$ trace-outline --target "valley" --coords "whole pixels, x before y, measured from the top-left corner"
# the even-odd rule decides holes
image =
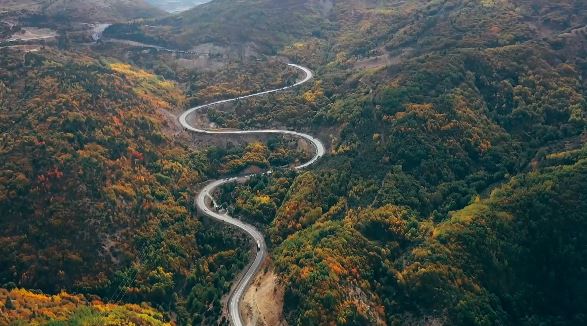
[[[0,275],[0,324],[75,324],[208,325],[577,325],[585,323],[587,216],[587,144],[587,37],[587,5],[582,1],[362,0],[214,0],[201,5],[188,1],[157,2],[122,0],[103,1],[0,1]]]
[[[233,325],[239,326],[244,325],[240,313],[240,303],[246,290],[256,275],[267,254],[267,249],[265,243],[264,236],[257,230],[252,225],[244,224],[240,221],[225,214],[220,214],[214,211],[209,208],[209,199],[213,197],[214,190],[224,184],[229,183],[245,182],[255,175],[247,175],[240,177],[235,177],[217,180],[212,182],[203,189],[198,196],[197,202],[197,206],[204,214],[227,224],[238,227],[250,235],[256,243],[257,253],[255,258],[251,265],[240,280],[236,280],[237,287],[233,292],[229,301],[229,307],[230,319]],[[321,141],[309,135],[285,130],[271,130],[267,129],[263,130],[245,131],[215,131],[196,129],[187,123],[187,119],[190,114],[206,107],[233,101],[239,101],[251,97],[260,96],[286,90],[292,87],[300,86],[310,80],[313,76],[312,72],[307,68],[293,64],[288,65],[304,72],[305,76],[302,80],[291,86],[286,86],[279,89],[265,91],[258,93],[243,96],[233,99],[223,100],[193,108],[183,113],[179,119],[182,126],[191,131],[201,133],[223,135],[234,135],[250,133],[295,135],[311,142],[315,149],[315,154],[309,161],[293,168],[299,170],[308,167],[325,154],[324,147]]]

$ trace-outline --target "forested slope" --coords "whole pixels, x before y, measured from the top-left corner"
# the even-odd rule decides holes
[[[488,199],[476,199],[473,204],[453,213],[443,222],[436,224],[421,220],[407,209],[388,204],[378,208],[357,208],[330,218],[332,208],[312,225],[288,237],[275,251],[276,268],[290,285],[286,293],[286,307],[290,312],[289,319],[296,324],[319,323],[357,324],[374,323],[386,319],[389,324],[417,324],[426,320],[455,325],[491,325],[580,324],[585,321],[585,267],[586,216],[584,195],[586,191],[585,148],[578,155],[560,154],[567,162],[519,176],[494,191]]]

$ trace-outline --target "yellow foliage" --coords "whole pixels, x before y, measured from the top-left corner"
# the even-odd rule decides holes
[[[331,271],[337,275],[341,275],[346,274],[346,272],[340,264],[331,257],[327,257],[326,261]]]
[[[134,68],[131,65],[122,63],[111,63],[110,68],[115,71],[123,74],[130,77],[137,78],[142,78],[146,79],[155,77],[154,76],[154,75],[143,70]]]
[[[124,197],[126,199],[133,199],[136,197],[136,193],[132,187],[131,185],[120,183],[118,184],[112,185],[107,191],[109,194],[115,198],[117,197],[116,195]]]
[[[296,42],[298,43],[295,43],[291,46],[296,49],[301,49],[305,47],[305,44],[301,42]]]
[[[311,271],[310,267],[306,266],[300,271],[300,275],[302,279],[304,279],[308,278],[311,272]]]
[[[260,196],[256,196],[255,199],[258,202],[262,204],[269,204],[271,200],[270,196],[266,195],[262,195]]]
[[[78,309],[86,307],[95,312],[96,316],[92,320],[104,325],[172,325],[169,323],[165,323],[163,314],[148,306],[130,304],[124,305],[108,304],[96,299],[90,301],[82,295],[74,295],[64,292],[54,295],[47,295],[33,292],[23,289],[14,289],[10,291],[0,288],[0,325],[6,325],[20,322],[24,322],[28,325],[42,325],[51,320],[67,321]],[[3,306],[9,297],[13,307],[9,309]]]
[[[236,157],[223,165],[221,170],[226,171],[233,171],[252,165],[260,167],[265,167],[269,165],[268,159],[269,152],[265,144],[259,142],[255,142],[248,145],[242,158]]]
[[[324,95],[322,87],[320,82],[316,82],[313,88],[312,89],[305,92],[303,96],[306,101],[310,103],[315,103],[318,99]]]
[[[166,109],[170,109],[174,106],[181,106],[185,100],[185,96],[178,86],[174,82],[166,80],[162,78],[144,70],[136,68],[128,64],[122,63],[110,63],[110,68],[114,71],[126,77],[127,81],[132,84],[134,92],[153,106]]]
[[[546,155],[546,159],[563,159],[568,157],[576,153],[580,152],[580,149],[576,149],[578,150],[572,150],[559,152],[553,153]]]

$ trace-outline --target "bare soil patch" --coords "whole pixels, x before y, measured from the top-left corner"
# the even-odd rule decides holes
[[[241,312],[243,316],[243,320],[246,325],[259,326],[272,326],[287,325],[283,317],[283,308],[284,288],[278,282],[277,276],[271,268],[266,272],[262,272],[266,269],[264,267],[246,292],[241,305]]]

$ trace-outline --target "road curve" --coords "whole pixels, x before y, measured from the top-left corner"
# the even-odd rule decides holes
[[[225,178],[213,181],[203,188],[197,197],[196,202],[198,209],[208,216],[224,223],[232,225],[241,229],[251,236],[256,242],[258,249],[255,258],[240,278],[235,280],[236,286],[229,298],[229,305],[228,307],[231,323],[236,326],[244,326],[240,313],[239,306],[245,291],[255,276],[267,254],[267,248],[264,239],[263,234],[250,224],[245,223],[226,214],[221,214],[210,208],[207,204],[207,198],[211,198],[215,189],[224,184],[247,180],[256,174],[251,174],[244,176]],[[181,125],[186,129],[197,133],[208,134],[221,134],[228,135],[251,134],[281,134],[290,135],[306,139],[315,147],[315,155],[307,162],[295,167],[298,170],[305,168],[314,163],[325,154],[325,149],[323,143],[319,140],[307,134],[293,131],[273,129],[250,130],[213,130],[199,129],[192,126],[187,122],[188,116],[196,111],[216,105],[287,90],[303,84],[313,78],[313,72],[305,67],[294,64],[287,65],[300,70],[305,73],[305,77],[301,80],[292,85],[226,100],[222,100],[194,107],[184,112],[179,118]],[[264,174],[271,174],[270,170]]]

